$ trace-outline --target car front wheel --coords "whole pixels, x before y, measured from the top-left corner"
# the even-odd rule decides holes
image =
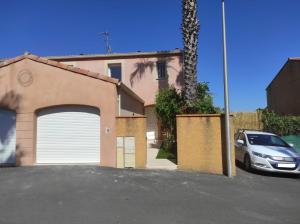
[[[252,169],[251,164],[251,160],[249,154],[246,154],[244,158],[244,166],[245,170],[250,171],[251,171],[251,167]]]

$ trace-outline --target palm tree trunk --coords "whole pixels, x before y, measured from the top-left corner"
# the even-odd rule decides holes
[[[183,64],[183,74],[184,80],[183,91],[183,95],[185,99],[188,106],[192,106],[195,101],[197,97],[196,91],[197,81],[197,57],[198,57],[197,53],[198,41],[199,25],[199,21],[197,17],[197,0],[182,0],[182,8],[183,12],[182,21],[182,30],[184,46],[183,55],[184,53]]]

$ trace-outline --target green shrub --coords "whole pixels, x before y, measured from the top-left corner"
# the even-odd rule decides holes
[[[269,110],[265,109],[263,110],[262,111],[262,121],[264,130],[270,132],[277,134],[281,136],[288,135],[296,135],[300,134],[300,116],[281,116],[272,111],[267,111]]]
[[[177,152],[176,148],[177,149],[176,141],[174,135],[168,135],[163,141],[158,154],[157,156],[158,160],[160,158],[172,159],[176,159]]]
[[[156,95],[156,99],[155,110],[162,127],[166,134],[161,147],[163,153],[172,153],[176,155],[176,115],[184,113],[219,113],[220,109],[213,106],[213,99],[212,95],[209,90],[208,83],[204,82],[197,84],[197,98],[193,105],[189,106],[187,104],[184,100],[181,92],[177,91],[173,86],[166,88],[162,90]]]
[[[161,148],[163,148],[167,151],[171,152],[175,152],[176,150],[175,151],[176,145],[176,140],[174,135],[170,135],[166,137],[162,143]]]
[[[189,107],[186,105],[185,104],[186,108],[184,110],[185,113],[193,113],[210,114],[219,113],[222,111],[221,110],[213,105],[213,98],[211,93],[210,92],[209,87],[207,82],[197,83],[197,98],[193,105]]]
[[[183,104],[183,100],[181,95],[172,85],[172,87],[161,90],[156,96],[156,103],[155,107],[156,113],[160,122],[161,122],[162,128],[166,130],[169,134],[174,134],[176,130],[176,114],[180,114],[182,112]]]
[[[177,91],[173,86],[164,89],[159,92],[156,96],[156,112],[161,123],[164,129],[166,129],[171,133],[175,132],[176,126],[176,115],[184,113],[190,114],[191,113],[200,113],[204,114],[213,113],[220,113],[220,108],[214,107],[212,94],[210,93],[208,83],[203,82],[197,84],[197,98],[193,105],[189,106],[187,104],[184,100],[181,92]]]

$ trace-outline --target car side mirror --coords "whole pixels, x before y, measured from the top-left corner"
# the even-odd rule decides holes
[[[238,139],[237,142],[239,145],[244,145],[244,140]]]
[[[293,143],[289,143],[288,142],[289,146],[294,147],[294,144]]]

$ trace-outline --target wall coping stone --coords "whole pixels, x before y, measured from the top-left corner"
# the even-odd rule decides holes
[[[116,116],[116,118],[126,119],[127,118],[146,118],[146,116],[138,115],[134,116]]]
[[[183,114],[179,115],[176,115],[176,117],[222,117],[226,115],[224,114]],[[233,114],[230,114],[231,117],[233,117]]]

